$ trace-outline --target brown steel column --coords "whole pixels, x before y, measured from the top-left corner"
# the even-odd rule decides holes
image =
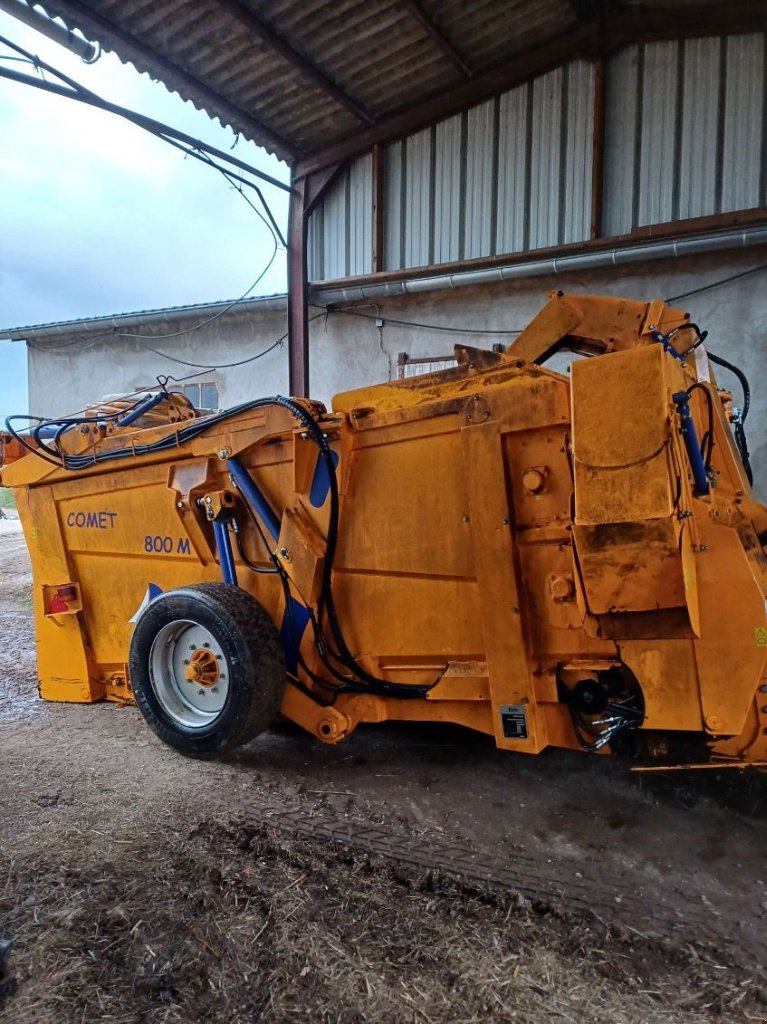
[[[288,251],[288,334],[289,394],[296,397],[309,397],[309,344],[307,252],[307,230],[309,217],[327,189],[334,181],[343,167],[342,163],[338,162],[316,173],[293,180],[289,212]]]
[[[306,177],[293,182],[289,209],[288,252],[288,348],[289,374],[289,395],[299,397],[307,397],[309,392],[308,297],[306,234],[308,218],[306,212]]]

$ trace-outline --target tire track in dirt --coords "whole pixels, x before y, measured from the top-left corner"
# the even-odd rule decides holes
[[[767,958],[767,943],[758,936],[746,951],[732,936],[730,921],[718,926],[717,913],[701,902],[698,892],[676,888],[674,901],[665,901],[662,888],[650,893],[646,887],[603,877],[597,864],[580,861],[576,865],[552,861],[545,863],[517,848],[504,851],[461,844],[435,833],[428,838],[362,823],[350,822],[348,817],[323,811],[308,818],[304,813],[265,809],[263,820],[276,830],[313,841],[324,840],[388,862],[426,871],[435,870],[465,883],[503,887],[554,910],[588,913],[606,925],[622,927],[647,939],[672,941],[676,946],[689,945],[724,952],[736,962],[761,965]]]

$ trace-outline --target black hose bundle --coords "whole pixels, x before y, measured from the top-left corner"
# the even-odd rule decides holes
[[[743,407],[739,416],[734,417],[733,422],[734,437],[749,483],[753,485],[753,474],[750,462],[750,455],[744,426],[750,407],[750,386],[747,376],[739,367],[720,356],[707,352],[708,358],[715,364],[727,369],[737,377],[741,385],[743,393]]]
[[[6,419],[7,429],[25,448],[56,466],[75,471],[86,470],[104,462],[153,454],[174,449],[192,441],[213,427],[239,414],[261,408],[277,406],[291,413],[301,424],[309,436],[317,445],[327,470],[330,489],[330,513],[319,604],[316,615],[308,608],[317,646],[325,666],[340,685],[334,688],[392,697],[418,699],[423,698],[433,684],[419,684],[395,682],[374,676],[359,666],[345,639],[338,617],[332,590],[332,573],[338,538],[339,518],[339,496],[335,460],[327,436],[310,412],[292,399],[279,395],[252,400],[216,414],[191,421],[155,441],[71,456],[62,450],[59,443],[62,435],[66,430],[110,417],[67,417],[57,420],[17,416]],[[31,433],[40,448],[36,448],[13,428],[12,422],[19,419],[37,423]],[[290,616],[289,580],[278,560],[270,553],[270,558],[288,588],[286,594],[287,608]],[[333,643],[328,643],[321,626],[323,615],[327,616]],[[52,448],[43,442],[42,434],[46,428],[55,430]],[[241,546],[241,538],[236,534],[236,541],[243,561],[252,569],[263,572],[246,558]],[[352,675],[345,675],[334,665],[333,661]],[[246,499],[248,512],[255,518]],[[127,410],[123,409],[116,415],[124,415]]]

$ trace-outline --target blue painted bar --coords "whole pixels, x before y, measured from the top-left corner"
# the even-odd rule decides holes
[[[227,464],[232,477],[243,496],[263,522],[273,539],[278,540],[280,532],[280,520],[275,513],[249,474],[236,457],[231,457]]]
[[[678,392],[672,396],[681,420],[681,430],[685,443],[693,474],[696,495],[705,495],[709,493],[709,483],[704,461],[690,409],[689,402],[689,397],[686,392]]]
[[[238,582],[228,527],[228,521],[222,520],[213,520],[214,534],[217,546],[223,581],[227,584],[237,586]]]
[[[123,416],[117,419],[116,423],[120,426],[129,426],[160,403],[165,397],[165,392],[157,392],[159,393],[150,394],[147,399],[131,410]]]
[[[309,495],[310,501],[313,507],[320,508],[324,505],[330,490],[330,486],[331,482],[326,458],[322,452],[318,452],[316,464]],[[337,467],[339,460],[338,452],[331,452],[331,457],[334,467]]]

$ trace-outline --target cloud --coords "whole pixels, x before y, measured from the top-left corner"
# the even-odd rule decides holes
[[[234,297],[244,292],[271,254],[273,243],[265,226],[220,175],[119,118],[0,79],[0,327]],[[225,150],[234,145],[234,135],[159,84],[108,54],[89,67],[65,50],[7,16],[0,13],[0,33],[32,51],[104,97],[157,118]],[[239,142],[237,156],[286,181],[288,168],[251,144]],[[260,294],[285,289],[285,259],[281,257],[257,289]],[[287,198],[267,185],[264,190],[280,222],[286,222]]]

